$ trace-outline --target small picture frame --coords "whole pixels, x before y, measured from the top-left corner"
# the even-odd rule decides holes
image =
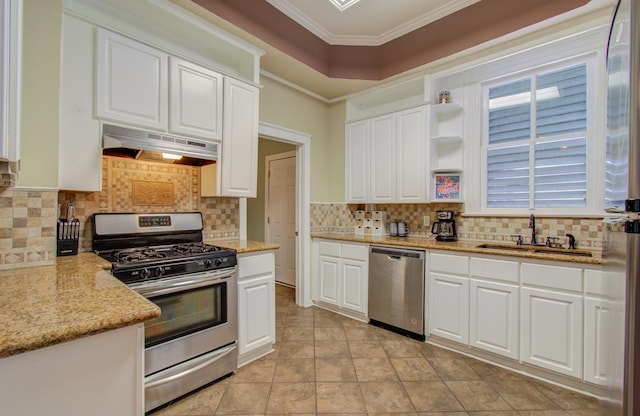
[[[434,200],[441,201],[457,201],[461,200],[461,175],[456,173],[435,173],[433,176],[433,184]]]

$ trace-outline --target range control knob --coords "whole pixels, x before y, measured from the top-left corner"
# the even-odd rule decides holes
[[[217,257],[214,261],[216,267],[220,267],[222,265],[223,261],[222,259],[218,258]]]
[[[204,268],[206,269],[210,269],[212,265],[212,264],[211,260],[205,260],[204,263]]]
[[[150,276],[149,270],[147,269],[142,269],[140,272],[140,276],[144,279],[148,279]]]
[[[156,277],[159,277],[163,275],[165,271],[164,267],[162,266],[160,266],[156,268]]]

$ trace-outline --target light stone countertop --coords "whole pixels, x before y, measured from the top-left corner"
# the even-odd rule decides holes
[[[55,265],[4,270],[0,271],[0,358],[9,356],[136,324],[158,317],[161,311],[156,305],[134,292],[116,278],[111,275],[109,262],[92,253],[80,253],[74,256],[58,257]]]
[[[203,241],[206,243],[219,246],[230,249],[236,250],[238,254],[278,249],[280,247],[278,244],[272,243],[248,240],[230,239],[223,239],[217,240],[209,240]]]
[[[598,251],[593,251],[591,257],[567,254],[558,254],[546,252],[537,252],[522,250],[496,249],[480,248],[477,246],[484,243],[490,244],[494,243],[503,245],[516,247],[515,243],[491,241],[469,241],[441,242],[429,237],[399,237],[363,235],[336,233],[313,233],[311,238],[318,238],[374,244],[433,250],[445,250],[478,254],[508,256],[575,263],[582,263],[598,265],[603,263],[602,253]],[[568,253],[569,250],[562,250]]]

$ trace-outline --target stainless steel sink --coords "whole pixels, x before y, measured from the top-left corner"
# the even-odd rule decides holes
[[[557,254],[571,256],[592,257],[592,253],[588,251],[583,250],[556,248],[544,246],[532,245],[514,245],[495,243],[484,243],[475,247],[480,248],[496,250],[514,251],[527,252],[540,253]]]

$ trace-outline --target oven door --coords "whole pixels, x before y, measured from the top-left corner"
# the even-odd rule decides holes
[[[236,342],[237,338],[237,286],[236,267],[222,270],[199,273],[164,279],[132,288],[159,306],[162,314],[157,318],[145,323],[145,375],[149,375]]]

